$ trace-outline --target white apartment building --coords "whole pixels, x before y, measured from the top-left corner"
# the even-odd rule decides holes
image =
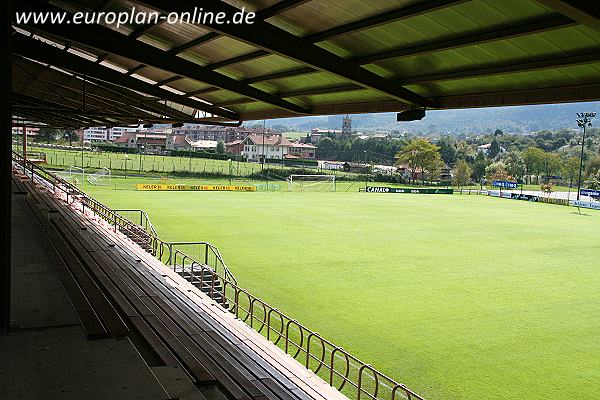
[[[243,150],[241,154],[247,159],[253,161],[260,161],[264,159],[282,159],[287,155],[292,144],[285,138],[280,135],[263,135],[253,134],[255,135],[250,135],[243,140]]]
[[[84,142],[90,142],[94,143],[101,142],[114,141],[122,136],[124,132],[134,132],[138,131],[138,127],[114,127],[110,128],[102,127],[91,127],[84,130]]]

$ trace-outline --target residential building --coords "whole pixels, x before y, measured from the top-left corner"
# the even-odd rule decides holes
[[[254,134],[262,134],[264,129],[255,129],[244,127],[210,126],[209,125],[191,125],[174,129],[172,133],[186,136],[191,140],[203,140],[222,141],[226,143],[244,139],[248,136]],[[265,129],[265,133],[269,134],[273,134],[273,131],[269,128]]]
[[[126,132],[134,132],[138,131],[138,127],[114,127],[110,128],[104,127],[91,127],[83,130],[83,138],[84,142],[95,143],[111,141],[114,141],[122,136]]]
[[[161,154],[168,150],[180,150],[190,148],[190,142],[182,135],[162,134],[143,132],[123,132],[123,134],[113,142],[118,145],[130,148],[135,148],[146,153],[150,153]]]
[[[236,140],[231,142],[225,143],[226,152],[230,154],[237,155],[241,155],[244,149],[244,145],[243,140]]]
[[[489,152],[489,150],[491,146],[491,143],[486,143],[488,144],[484,144],[477,147],[477,151],[480,152],[484,153],[486,156]],[[505,147],[500,146],[500,153],[504,153],[507,151]]]
[[[217,147],[218,143],[218,141],[212,140],[203,140],[191,141],[188,137],[187,140],[189,143],[192,149],[196,151],[215,151]],[[176,135],[176,137],[181,137],[181,135]]]
[[[295,156],[302,159],[314,159],[317,147],[312,145],[303,143],[295,142],[291,142],[291,146],[288,149],[288,155]]]
[[[274,135],[263,135],[253,134],[248,136],[243,141],[244,147],[242,154],[247,160],[254,161],[261,161],[267,159],[282,159],[289,153],[289,149],[293,144],[280,134]]]
[[[39,128],[35,127],[25,127],[25,129],[27,136],[37,136],[39,133]],[[12,135],[22,135],[23,133],[23,127],[13,126],[12,129]]]

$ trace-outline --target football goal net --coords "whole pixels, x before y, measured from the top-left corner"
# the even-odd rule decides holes
[[[94,173],[88,175],[87,179],[90,184],[95,185],[101,185],[103,186],[110,185],[111,181],[111,169],[104,167],[103,168]]]
[[[288,191],[301,191],[305,192],[309,191],[324,192],[333,192],[336,190],[335,175],[291,175],[288,179]]]
[[[58,173],[59,176],[68,182],[77,185],[84,183],[85,173],[84,169],[79,167],[72,166]]]

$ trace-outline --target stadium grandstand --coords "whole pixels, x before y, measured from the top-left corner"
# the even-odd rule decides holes
[[[35,15],[61,15],[71,22],[78,13],[115,14],[136,12],[163,15],[191,13],[192,2],[181,0],[17,0],[2,2],[2,124],[2,257],[0,265],[0,397],[4,399],[366,399],[422,399],[419,388],[404,386],[401,376],[388,376],[314,332],[242,288],[208,237],[192,243],[162,241],[143,210],[113,210],[88,195],[77,186],[44,168],[42,154],[27,154],[27,134],[40,128],[77,129],[96,126],[119,127],[159,124],[241,125],[241,121],[314,115],[399,111],[398,119],[419,117],[424,110],[600,100],[600,11],[596,2],[567,0],[344,0],[202,0],[203,11],[233,16],[242,9],[255,14],[252,21],[240,24],[207,20],[171,23],[166,18],[144,23],[55,23],[27,17]],[[19,128],[25,138],[20,152],[13,152],[10,132]],[[95,183],[107,177],[99,174],[90,177]]]

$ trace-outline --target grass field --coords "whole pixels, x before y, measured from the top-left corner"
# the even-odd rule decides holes
[[[262,167],[260,163],[244,162],[191,157],[113,153],[107,152],[81,151],[39,148],[33,148],[45,153],[48,167],[58,169],[68,168],[72,166],[79,167],[83,166],[86,170],[95,170],[105,167],[122,174],[127,170],[129,175],[134,174],[153,173],[157,175],[167,175],[175,173],[203,173],[229,175],[243,177],[260,172]],[[274,172],[280,171],[284,174],[289,174],[289,171],[298,167],[293,168],[277,163],[268,163],[267,167]],[[353,178],[358,174],[336,171],[323,171],[322,173],[328,173]],[[317,169],[307,166],[307,173],[313,173]],[[302,166],[302,161],[297,162]]]
[[[286,138],[295,140],[306,137],[309,133],[310,132],[291,131],[293,132],[284,132],[283,135]]]
[[[568,207],[467,195],[397,195],[350,192],[316,193],[141,192],[100,187],[86,187],[92,195],[114,207],[138,207],[147,210],[160,235],[169,240],[207,240],[217,245],[241,285],[377,368],[408,385],[428,399],[600,399],[600,247],[600,211],[581,211]],[[134,180],[130,179],[120,188],[133,187]]]

